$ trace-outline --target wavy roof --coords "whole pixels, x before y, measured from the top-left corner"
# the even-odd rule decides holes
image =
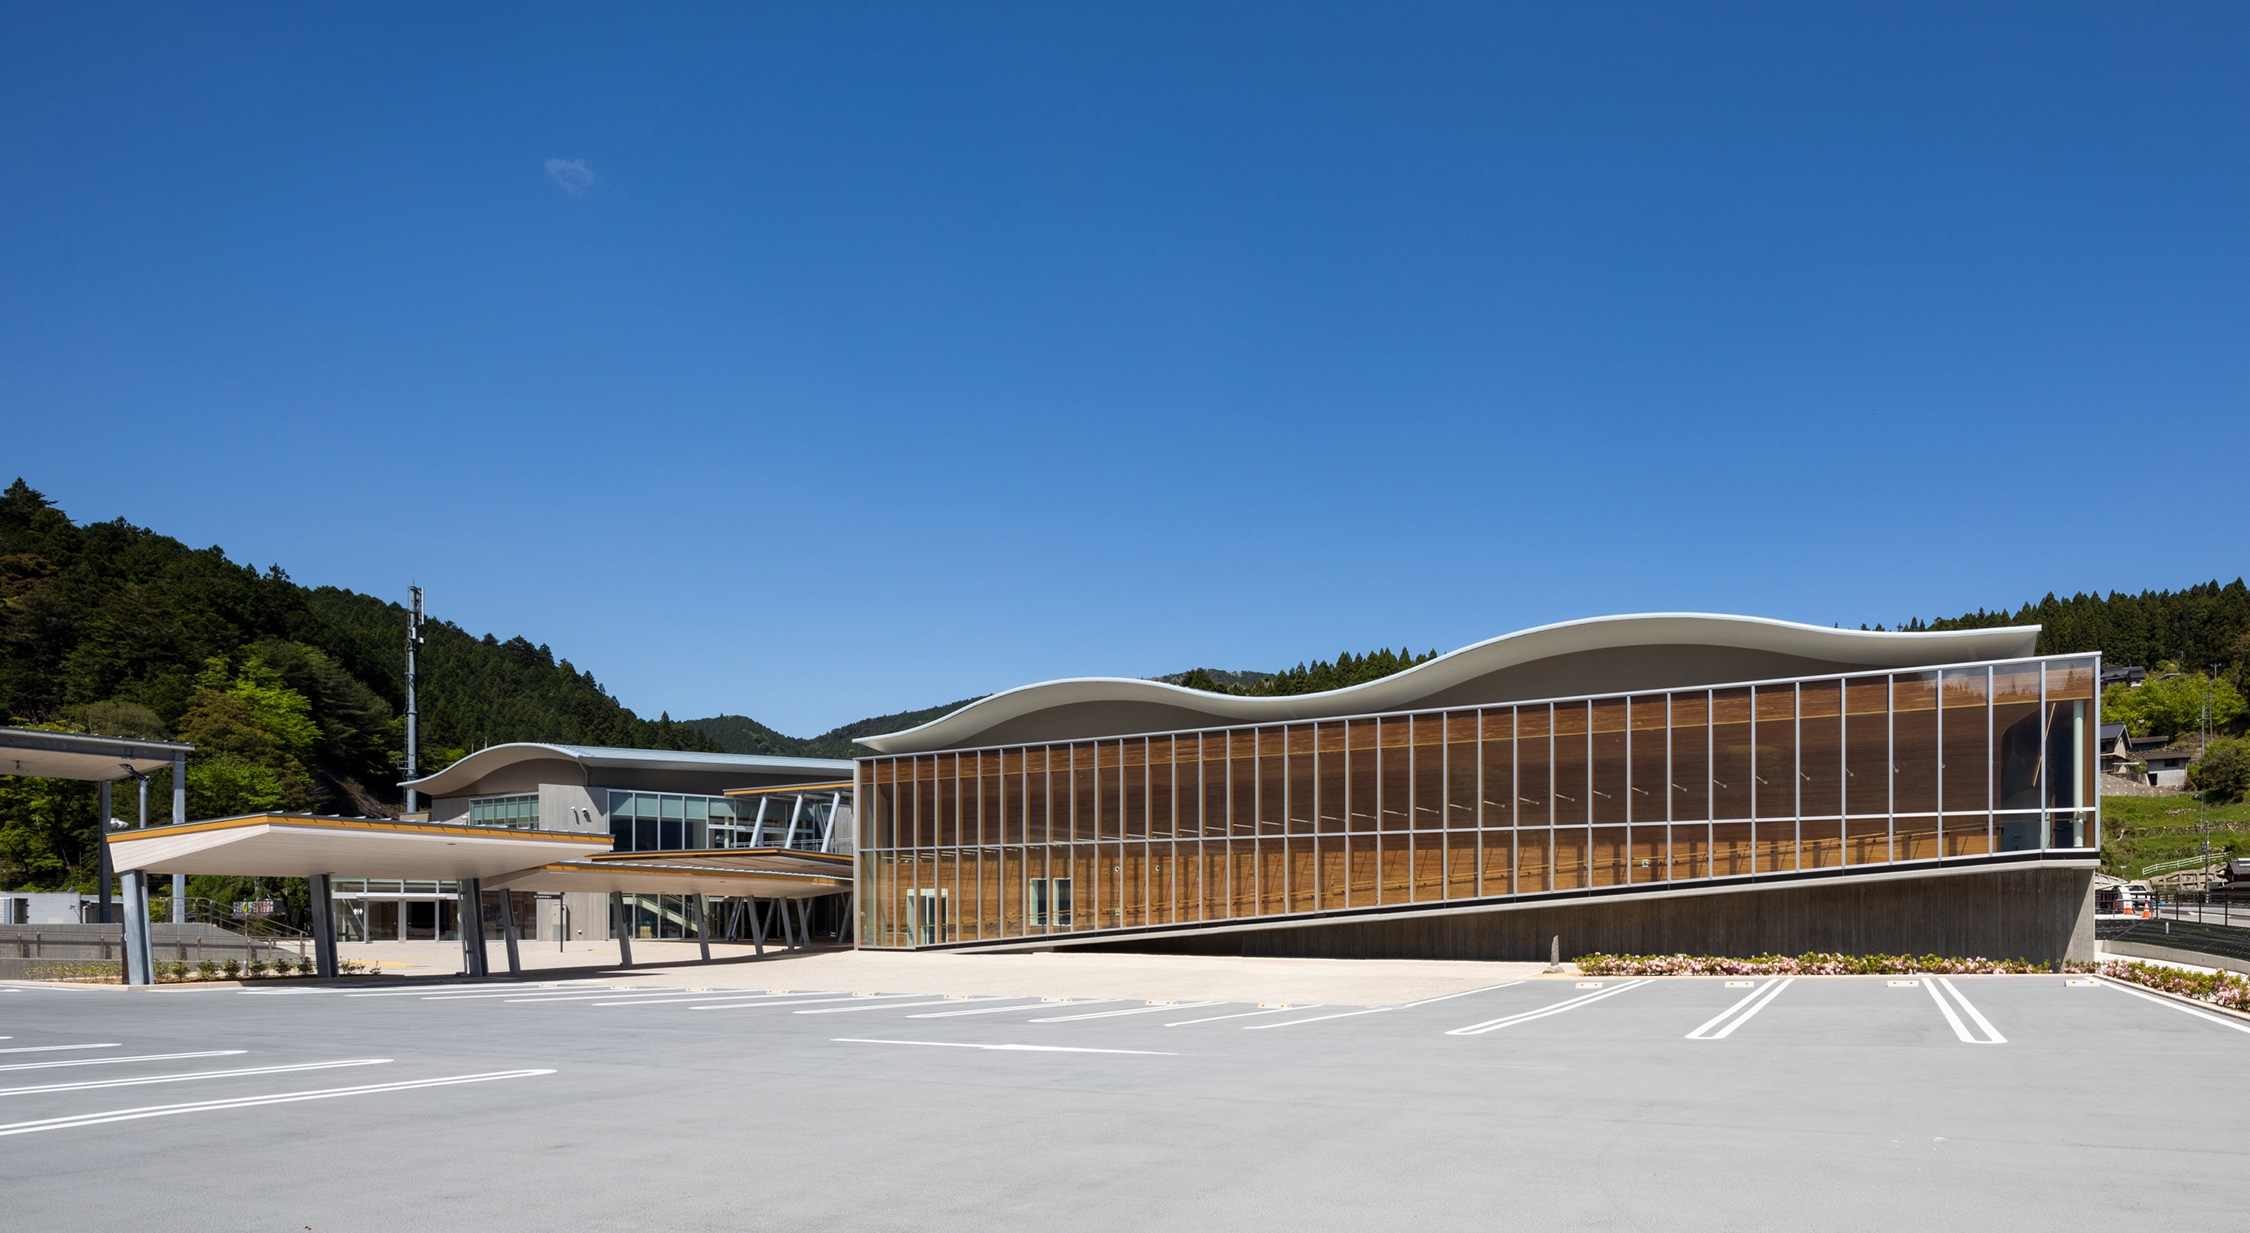
[[[2040,626],[1920,633],[1871,632],[1723,614],[1661,613],[1596,617],[1536,627],[1482,641],[1376,681],[1331,691],[1282,697],[1242,697],[1204,692],[1156,681],[1128,678],[1073,678],[1028,685],[992,695],[923,725],[901,732],[858,738],[858,743],[884,755],[979,745],[979,737],[1006,724],[1008,743],[1044,739],[1026,732],[1043,712],[1071,711],[1080,716],[1075,730],[1050,739],[1084,739],[1104,711],[1131,725],[1135,717],[1186,712],[1188,722],[1124,727],[1106,734],[1278,722],[1414,709],[1431,701],[1448,706],[1766,679],[1796,674],[1795,667],[1694,681],[1691,659],[1718,666],[1809,664],[1806,676],[1837,669],[1904,668],[2034,655]],[[1575,671],[1601,682],[1582,689],[1546,689],[1510,697],[1502,676],[1544,661],[1560,661],[1547,674],[1516,673],[1517,682],[1565,680]],[[1460,696],[1489,677],[1494,697]]]
[[[542,759],[565,759],[590,768],[623,768],[697,772],[738,772],[754,775],[803,775],[811,779],[834,780],[848,775],[853,763],[841,760],[683,751],[644,750],[528,742],[495,745],[477,751],[431,775],[401,784],[433,797],[453,795],[491,773],[513,764]]]

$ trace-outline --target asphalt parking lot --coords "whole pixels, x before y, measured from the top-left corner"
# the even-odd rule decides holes
[[[2203,1015],[2111,985],[2042,976],[1759,980],[1538,978],[1391,1008],[944,996],[944,990],[701,990],[634,981],[124,992],[19,986],[0,993],[0,1205],[13,1229],[109,1229],[147,1223],[188,1230],[1257,1228],[1996,1229],[2127,1227],[2116,1222],[2238,1224],[2250,1115],[2227,1087],[2250,1058],[2250,1022]],[[2108,1085],[2175,1075],[2178,1104],[2146,1110]]]

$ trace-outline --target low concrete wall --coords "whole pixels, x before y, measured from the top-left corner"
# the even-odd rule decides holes
[[[2039,961],[2094,959],[2093,870],[2033,866],[1953,871],[1843,883],[1794,883],[1660,894],[1624,899],[1471,908],[1398,919],[1373,918],[1102,943],[1056,949],[1281,957],[1510,960],[1545,960],[1556,937],[1564,959],[1593,952],[1741,956],[1814,952],[1934,954]]]

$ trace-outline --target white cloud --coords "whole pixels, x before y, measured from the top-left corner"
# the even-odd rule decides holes
[[[595,175],[585,159],[568,159],[550,158],[545,161],[546,171],[564,190],[575,196],[584,194],[595,181]]]

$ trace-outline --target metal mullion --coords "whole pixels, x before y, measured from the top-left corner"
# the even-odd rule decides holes
[[[2052,826],[2049,816],[2047,785],[2052,771],[2047,762],[2051,742],[2047,682],[2047,665],[2043,659],[2039,666],[2039,687],[2038,720],[2039,745],[2035,763],[2034,797],[2037,804],[2039,851],[2044,852],[2051,848]]]
[[[1987,804],[1985,812],[1987,823],[1987,841],[1985,856],[1995,854],[1997,838],[1995,813],[1997,769],[1994,765],[1995,739],[1994,711],[1995,707],[1994,691],[1995,677],[1994,669],[1988,665],[1985,670],[1986,678],[1984,691],[1987,740],[1983,772],[1987,785]]]
[[[1715,823],[1716,819],[1715,796],[1711,789],[1715,782],[1715,689],[1706,688],[1706,695],[1704,744],[1706,749],[1705,787],[1706,807],[1706,877],[1715,877]]]
[[[1899,858],[1896,828],[1897,821],[1896,804],[1897,753],[1895,739],[1895,673],[1885,673],[1886,695],[1886,803],[1887,825],[1890,838],[1886,864],[1896,863]]]
[[[1802,738],[1802,681],[1793,685],[1793,753],[1791,761],[1792,805],[1792,824],[1795,835],[1795,854],[1793,868],[1800,871],[1804,868],[1802,857],[1803,816],[1802,811],[1802,784],[1805,778],[1801,768],[1804,760]]]
[[[1485,821],[1484,812],[1487,791],[1484,776],[1483,738],[1484,732],[1484,710],[1480,707],[1472,709],[1475,738],[1475,768],[1476,798],[1472,816],[1474,827],[1476,859],[1475,884],[1476,898],[1486,897],[1485,872],[1487,865],[1483,858],[1485,849]]]
[[[1510,883],[1514,894],[1522,894],[1520,870],[1522,812],[1513,807],[1521,803],[1520,750],[1521,743],[1520,723],[1522,707],[1510,707],[1511,730],[1510,735],[1510,793],[1509,813],[1513,821],[1510,830],[1511,856]]]

